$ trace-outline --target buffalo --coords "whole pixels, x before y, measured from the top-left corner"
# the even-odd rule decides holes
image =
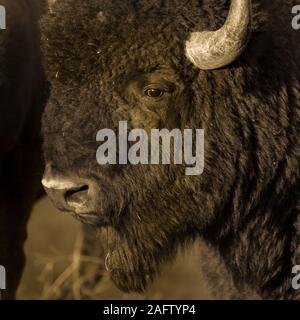
[[[178,248],[201,238],[206,245],[206,257],[202,263],[214,289],[223,284],[222,277],[232,284],[241,297],[247,292],[260,298],[277,299],[298,299],[300,294],[291,287],[293,266],[300,263],[300,195],[300,84],[299,33],[291,28],[291,10],[294,0],[205,0],[201,1],[153,0],[59,0],[51,4],[51,10],[41,21],[43,62],[52,88],[42,121],[43,147],[46,168],[43,179],[45,190],[57,208],[70,214],[87,225],[95,226],[102,242],[98,252],[104,252],[106,266],[114,283],[124,291],[143,292],[159,270],[160,266],[173,258]],[[96,137],[98,131],[106,128],[118,132],[119,121],[127,121],[129,130],[141,128],[147,132],[152,129],[201,129],[205,131],[204,170],[201,175],[185,176],[185,165],[105,164],[99,165],[96,160],[96,151],[99,146]],[[89,240],[92,252],[97,251]]]
[[[6,290],[1,291],[3,299],[11,299],[15,297],[15,293],[21,277],[25,259],[23,251],[23,245],[26,238],[26,225],[34,201],[41,193],[42,189],[40,181],[43,171],[43,163],[41,149],[41,117],[47,97],[48,87],[42,66],[40,50],[38,20],[39,16],[42,11],[42,2],[38,3],[30,0],[0,0],[2,24],[4,28],[0,29],[0,264],[6,271]]]

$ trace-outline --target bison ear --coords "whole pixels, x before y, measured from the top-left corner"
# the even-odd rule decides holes
[[[231,0],[231,4],[228,16],[224,25],[219,30],[211,31],[193,32],[186,44],[186,54],[190,61],[197,67],[203,70],[211,70],[223,67],[235,61],[245,49],[249,41],[252,30],[252,4],[251,0]]]

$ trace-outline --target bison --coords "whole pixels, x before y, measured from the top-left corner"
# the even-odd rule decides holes
[[[173,258],[178,248],[200,237],[207,244],[207,269],[214,289],[218,283],[217,275],[230,280],[241,296],[248,290],[259,298],[290,299],[300,298],[300,293],[292,289],[292,267],[300,262],[300,218],[299,214],[300,202],[300,84],[299,33],[291,28],[291,8],[295,1],[279,0],[194,0],[190,1],[174,0],[58,0],[52,4],[50,12],[41,22],[44,63],[51,86],[50,98],[45,110],[42,127],[44,156],[46,165],[43,181],[46,191],[57,208],[70,214],[84,223],[97,228],[105,253],[106,266],[114,283],[124,291],[143,292],[162,265]],[[186,176],[184,165],[107,164],[99,165],[96,160],[96,151],[99,146],[95,136],[100,129],[108,128],[117,133],[119,121],[128,121],[128,129],[142,128],[147,131],[154,128],[205,129],[205,166],[202,175]]]
[[[42,8],[36,1],[26,0],[0,0],[2,17],[6,20],[0,25],[7,27],[0,30],[0,265],[5,267],[7,277],[6,290],[2,290],[2,299],[13,299],[20,280],[25,260],[23,250],[23,246],[26,236],[26,224],[34,201],[42,189],[40,182],[43,171],[43,164],[41,150],[41,118],[47,96],[47,84],[41,61],[39,38],[38,18]]]

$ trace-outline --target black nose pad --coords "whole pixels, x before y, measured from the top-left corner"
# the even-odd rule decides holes
[[[75,188],[72,188],[66,191],[64,195],[64,198],[67,204],[72,207],[76,207],[84,205],[88,200],[88,196],[89,186],[85,184],[86,185],[79,186]]]
[[[45,190],[55,207],[64,212],[70,212],[78,214],[96,214],[98,207],[98,200],[101,193],[98,184],[95,179],[83,178],[69,175],[65,176],[53,171],[52,167],[48,164],[46,168],[42,182]]]
[[[91,198],[89,193],[90,189],[89,184],[81,184],[77,185],[73,184],[71,187],[63,188],[58,188],[48,187],[44,186],[46,192],[52,201],[55,206],[62,211],[67,211],[84,212],[88,210],[88,206],[92,204]]]

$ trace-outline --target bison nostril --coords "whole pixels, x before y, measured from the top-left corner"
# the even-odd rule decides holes
[[[78,206],[79,206],[85,203],[88,199],[88,196],[87,198],[89,188],[88,185],[83,185],[77,188],[73,188],[67,191],[66,192],[64,196],[66,201],[69,205]]]

